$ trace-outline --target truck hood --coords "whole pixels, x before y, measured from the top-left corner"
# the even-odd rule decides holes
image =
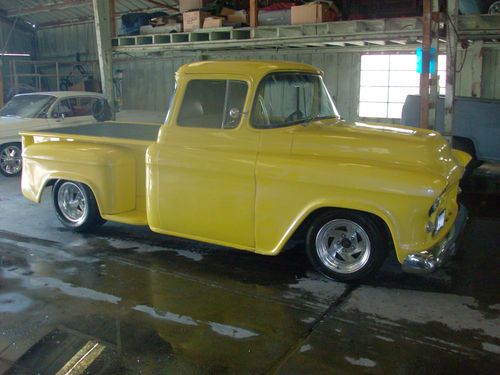
[[[405,126],[392,125],[377,123],[364,123],[360,122],[348,123],[344,121],[334,119],[313,122],[306,126],[295,127],[293,138],[292,153],[329,157],[350,162],[367,165],[376,165],[382,167],[415,170],[441,176],[451,183],[460,178],[463,170],[454,157],[446,140],[438,132]]]

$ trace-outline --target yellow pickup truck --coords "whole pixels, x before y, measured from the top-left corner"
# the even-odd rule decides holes
[[[176,90],[163,126],[109,123],[22,133],[23,155],[22,192],[29,199],[39,203],[44,188],[52,185],[54,209],[62,224],[77,231],[89,231],[108,221],[148,226],[156,232],[213,243],[267,255],[278,255],[293,235],[305,239],[305,250],[313,266],[324,275],[343,281],[358,280],[374,273],[381,265],[389,252],[394,252],[405,270],[411,272],[429,272],[440,266],[455,249],[455,241],[466,220],[465,209],[457,204],[459,181],[470,158],[466,153],[451,149],[439,133],[410,127],[346,122],[341,119],[323,82],[321,71],[310,65],[272,61],[203,61],[182,66],[176,74]]]

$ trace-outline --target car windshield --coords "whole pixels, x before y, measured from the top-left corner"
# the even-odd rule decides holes
[[[273,128],[308,122],[316,119],[340,117],[320,75],[301,73],[275,73],[264,78],[260,84],[255,98],[252,116],[252,123],[255,128]]]
[[[46,112],[51,103],[55,100],[55,97],[48,95],[38,95],[19,95],[12,98],[0,111],[0,116],[5,117],[35,118]]]

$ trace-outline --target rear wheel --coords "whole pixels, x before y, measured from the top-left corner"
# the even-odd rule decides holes
[[[378,270],[384,261],[386,253],[386,243],[380,229],[368,215],[356,212],[341,210],[333,210],[317,217],[309,228],[306,239],[306,249],[309,260],[317,270],[328,277],[341,281],[356,281],[368,277]]]
[[[22,167],[22,147],[20,143],[8,143],[0,146],[0,172],[5,176],[9,177],[13,177],[17,176],[21,173]]]
[[[88,186],[78,182],[62,180],[58,180],[54,186],[53,191],[53,201],[57,217],[62,224],[67,227],[79,232],[84,232],[93,230],[105,223],[105,220],[101,218],[94,195]]]

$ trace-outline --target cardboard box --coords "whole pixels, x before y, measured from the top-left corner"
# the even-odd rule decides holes
[[[198,11],[190,11],[192,12],[187,12],[183,13],[183,21],[184,31],[191,31],[196,30],[202,28],[205,17],[206,18],[210,16],[210,14],[206,12]]]
[[[225,21],[226,21],[224,17],[208,17],[204,19],[203,27],[204,29],[215,28],[221,27],[224,26]]]
[[[211,1],[212,0],[180,0],[179,3],[179,9],[181,13],[187,12],[193,10],[198,10]]]
[[[219,15],[222,16],[226,17],[230,15],[235,13],[237,11],[235,10],[230,8],[222,7],[220,12]]]
[[[299,6],[293,6],[291,9],[291,24],[301,24],[318,23],[326,21],[329,19],[329,6],[324,3],[319,3],[314,2]]]
[[[227,19],[230,23],[237,24],[247,24],[249,23],[249,19],[248,14],[245,10],[239,10],[241,11],[236,11],[232,14],[227,15]]]

